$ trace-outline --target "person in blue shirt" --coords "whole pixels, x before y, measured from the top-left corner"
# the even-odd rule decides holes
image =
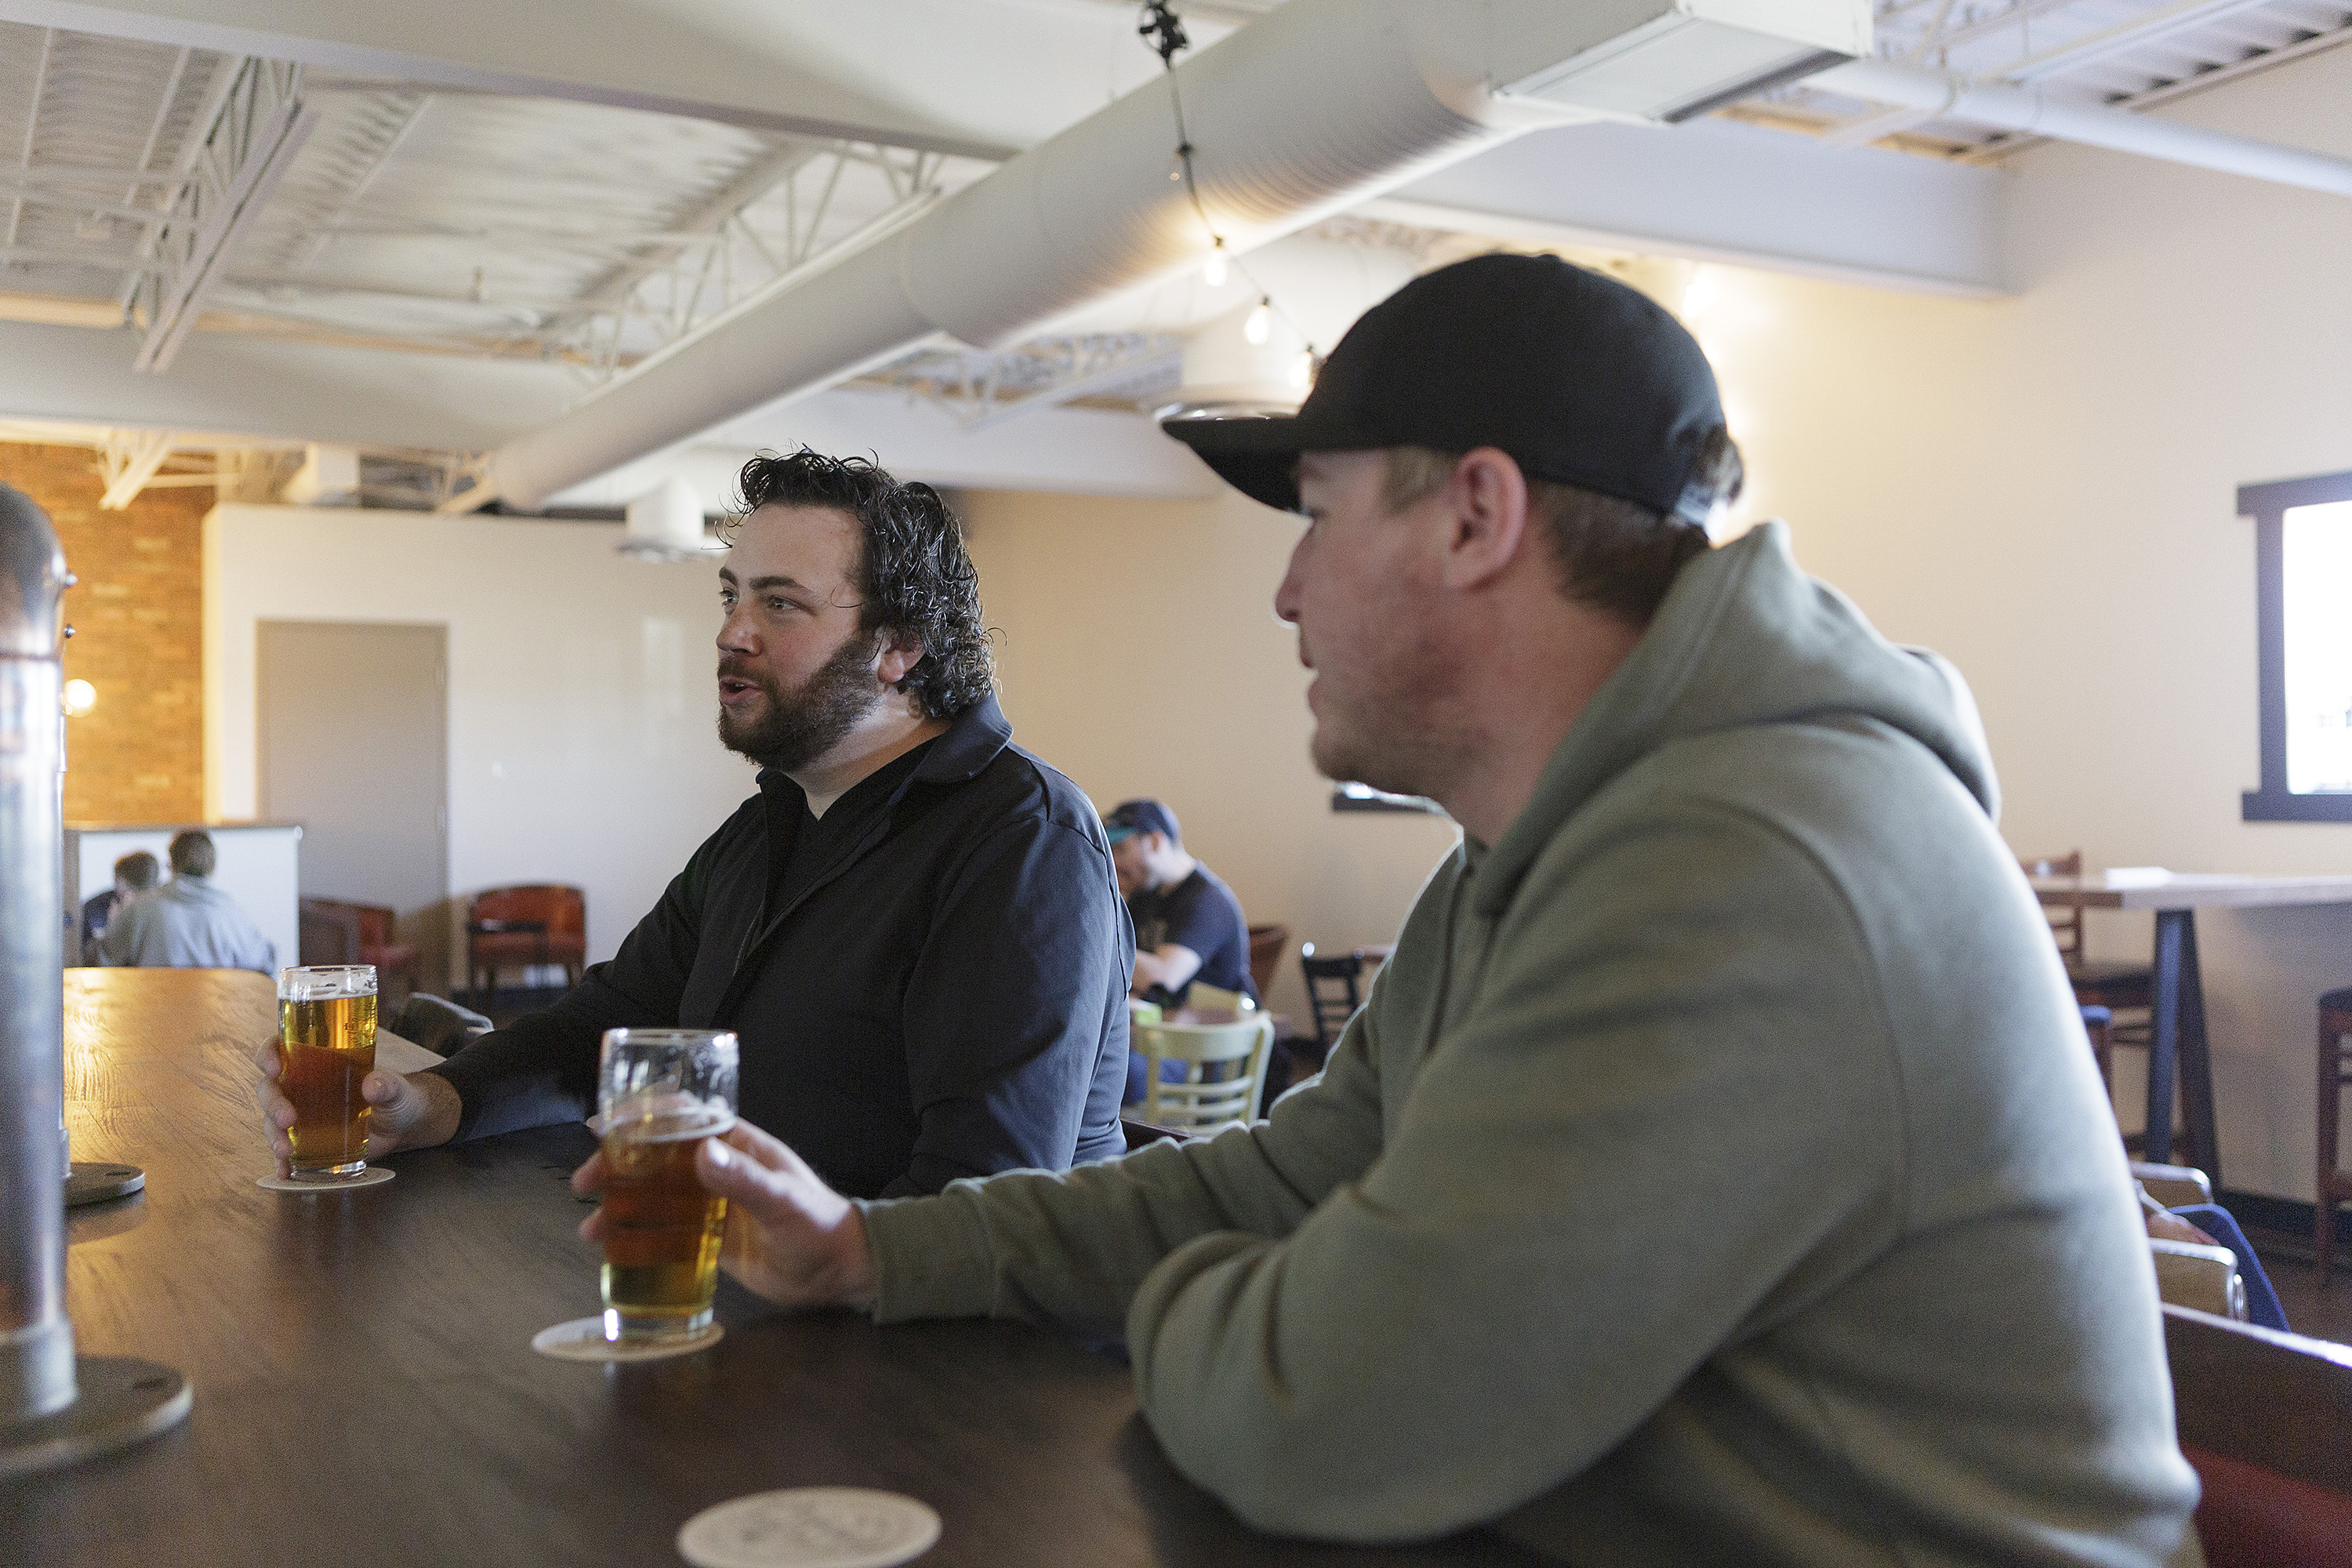
[[[198,829],[176,834],[168,847],[173,879],[130,900],[112,914],[99,942],[104,963],[113,966],[239,968],[273,975],[278,965],[275,946],[226,891],[211,884],[218,853],[209,835]]]
[[[1249,969],[1249,937],[1242,907],[1226,884],[1184,849],[1177,819],[1166,805],[1149,798],[1123,802],[1104,818],[1120,889],[1135,927],[1137,953],[1131,994],[1175,1006],[1183,1005],[1195,980],[1260,1001]]]

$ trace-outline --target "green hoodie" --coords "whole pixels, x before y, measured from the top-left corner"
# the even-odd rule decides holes
[[[1846,599],[1801,573],[1771,523],[1685,568],[1649,630],[1551,755],[1530,805],[1491,848],[1466,841],[1436,870],[1325,1073],[1253,1127],[1066,1173],[1017,1173],[865,1211],[878,1269],[877,1319],[988,1314],[1126,1326],[1143,1410],[1174,1463],[1253,1523],[1285,1533],[1365,1542],[1425,1538],[1482,1522],[1574,1563],[2195,1563],[2196,1478],[2178,1451],[2152,1264],[2121,1148],[2047,927],[1992,821],[1997,792],[1972,702],[1948,665],[1885,642]]]

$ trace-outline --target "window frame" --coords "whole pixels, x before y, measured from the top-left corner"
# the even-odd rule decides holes
[[[2242,795],[2242,820],[2248,822],[2352,822],[2352,791],[2297,795],[2288,790],[2284,588],[2284,516],[2287,510],[2305,506],[2352,501],[2352,471],[2242,486],[2237,492],[2237,512],[2252,519],[2256,528],[2258,674],[2261,786]]]

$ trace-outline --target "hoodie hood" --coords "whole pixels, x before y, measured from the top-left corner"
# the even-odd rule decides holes
[[[1680,574],[1646,633],[1576,721],[1546,766],[1530,803],[1484,858],[1475,901],[1482,913],[1497,914],[1508,902],[1521,876],[1566,819],[1610,781],[1654,751],[1675,742],[1740,728],[1860,719],[1880,721],[1927,746],[1991,817],[1998,817],[1998,788],[1977,706],[1958,671],[1938,655],[1886,641],[1845,595],[1804,574],[1792,558],[1786,524],[1773,520],[1694,561]]]

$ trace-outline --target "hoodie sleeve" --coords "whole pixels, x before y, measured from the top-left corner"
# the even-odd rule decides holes
[[[1366,1541],[1424,1538],[1494,1518],[1547,1491],[1618,1447],[1777,1292],[1822,1288],[1800,1267],[1830,1235],[1895,1234],[1897,1201],[1883,1189],[1901,1161],[1888,1032],[1851,911],[1811,857],[1768,826],[1729,812],[1685,810],[1595,847],[1574,871],[1540,862],[1483,945],[1475,928],[1459,942],[1451,985],[1475,984],[1475,1003],[1433,1047],[1380,1158],[1282,1238],[1206,1233],[1174,1250],[1138,1290],[1126,1321],[1143,1407],[1173,1461],[1255,1525],[1280,1532]]]
[[[862,1204],[877,1268],[877,1320],[885,1322],[928,1317],[992,1315],[1096,1327],[1118,1325],[1146,1277],[1178,1247],[1215,1232],[1266,1237],[1285,1236],[1333,1189],[1361,1173],[1378,1152],[1381,1132],[1379,1079],[1370,1005],[1344,1032],[1320,1080],[1281,1098],[1268,1121],[1190,1143],[1160,1142],[1124,1157],[1054,1174],[1023,1172],[952,1184],[937,1198]]]

